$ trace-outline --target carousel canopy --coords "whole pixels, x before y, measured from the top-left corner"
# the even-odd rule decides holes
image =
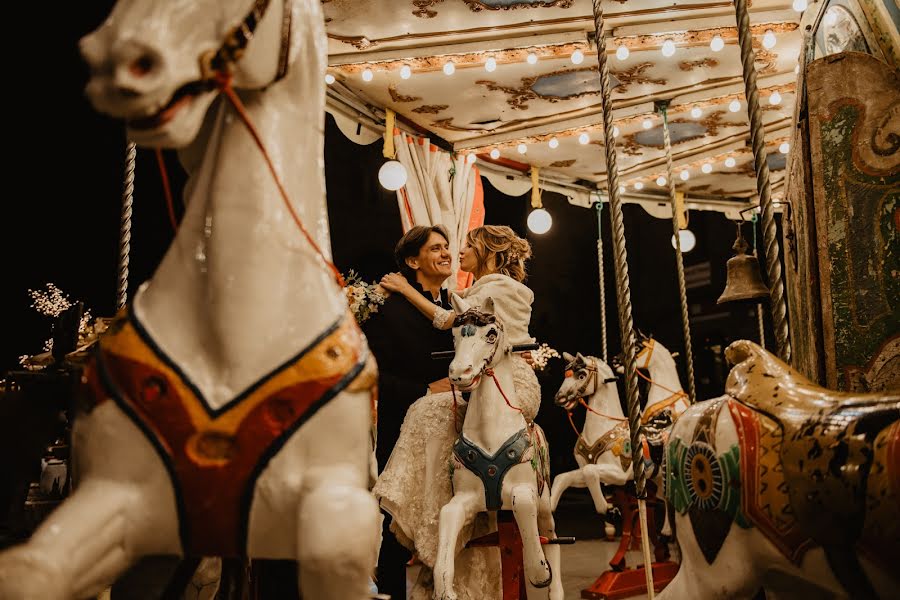
[[[332,111],[377,128],[387,107],[395,111],[405,127],[456,153],[476,153],[483,171],[526,173],[533,166],[539,167],[543,178],[571,187],[604,190],[606,180],[599,84],[591,2],[568,0],[323,0],[329,44],[329,104]],[[619,178],[626,197],[668,200],[662,122],[653,102],[668,99],[674,173],[679,188],[692,201],[745,205],[757,193],[733,3],[709,1],[613,0],[604,3],[619,157]],[[799,24],[805,0],[755,0],[749,8],[770,170],[775,199],[781,196],[790,137],[801,36]]]

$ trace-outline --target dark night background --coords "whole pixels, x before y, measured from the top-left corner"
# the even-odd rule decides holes
[[[101,22],[112,2],[61,5],[44,33],[42,51],[53,57],[51,74],[42,72],[35,96],[52,99],[52,112],[35,119],[16,152],[29,164],[14,168],[9,176],[28,185],[29,192],[6,197],[4,222],[3,325],[1,369],[15,368],[19,354],[35,354],[50,335],[51,321],[32,310],[27,292],[52,281],[73,299],[83,300],[95,316],[110,316],[114,313],[117,252],[125,146],[123,127],[93,111],[82,94],[87,75],[77,52],[77,40]],[[561,196],[546,191],[543,204],[553,214],[553,228],[543,237],[529,233],[525,225],[529,205],[527,195],[515,199],[499,193],[484,179],[486,224],[507,224],[532,242],[535,251],[528,282],[536,294],[531,333],[559,351],[600,354],[600,321],[596,247],[597,223],[594,211],[571,205]],[[369,281],[392,269],[391,248],[402,232],[395,194],[380,189],[375,175],[382,161],[380,143],[360,147],[345,138],[328,116],[326,132],[326,171],[334,257],[342,272],[354,268]],[[716,306],[715,301],[725,286],[725,262],[730,256],[735,227],[720,213],[691,212],[690,227],[697,237],[696,249],[685,255],[685,267],[710,262],[710,283],[689,290],[698,396],[703,399],[721,394],[726,370],[720,354],[729,341],[743,337],[757,340],[756,316],[746,307]],[[679,305],[669,219],[653,219],[640,206],[624,206],[635,325],[675,351],[683,352]],[[151,276],[172,237],[153,152],[140,149],[137,163],[129,294]],[[551,403],[561,378],[562,366],[557,359],[541,376],[545,401],[538,419],[551,441],[554,474],[575,467],[571,452],[575,439],[563,413]],[[618,352],[619,346],[607,209],[604,228],[607,312],[610,353]],[[180,214],[179,188],[184,178],[172,153],[165,154],[176,195],[176,213]]]

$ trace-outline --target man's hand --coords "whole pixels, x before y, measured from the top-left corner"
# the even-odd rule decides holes
[[[451,391],[451,386],[449,378],[444,378],[431,383],[428,387],[430,392],[430,393],[434,393],[447,392]]]
[[[414,289],[403,275],[399,273],[388,273],[381,278],[380,285],[385,289],[393,292],[397,292],[405,295],[412,291],[416,291]]]

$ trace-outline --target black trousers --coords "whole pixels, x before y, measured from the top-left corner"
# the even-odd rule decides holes
[[[382,542],[378,561],[377,576],[377,585],[380,594],[389,594],[393,600],[406,600],[406,566],[412,555],[406,547],[399,543],[389,528],[391,521],[391,516],[384,512],[382,536]]]

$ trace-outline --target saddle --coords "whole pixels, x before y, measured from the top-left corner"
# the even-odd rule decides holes
[[[792,508],[804,533],[823,546],[851,545],[869,536],[863,529],[883,539],[885,531],[873,531],[873,520],[891,523],[890,528],[897,531],[900,466],[896,452],[884,448],[900,448],[900,394],[857,394],[836,392],[817,386],[758,345],[746,340],[733,342],[726,350],[726,358],[734,365],[726,384],[726,393],[740,403],[773,419],[782,428],[783,440],[780,450],[780,458]],[[878,489],[889,489],[889,494],[874,493]]]

